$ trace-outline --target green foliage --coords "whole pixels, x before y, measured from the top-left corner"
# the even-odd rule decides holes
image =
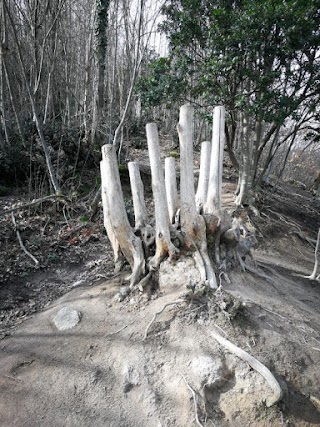
[[[319,61],[318,57],[320,12],[318,0],[285,0],[280,2],[276,0],[203,0],[199,2],[188,0],[172,0],[162,9],[167,18],[162,25],[162,29],[169,37],[171,52],[169,58],[161,58],[151,63],[147,73],[139,84],[144,101],[149,105],[156,105],[178,97],[194,98],[199,97],[206,100],[209,105],[225,104],[229,111],[244,111],[252,117],[258,117],[265,122],[282,124],[286,118],[293,114],[312,91],[316,94],[319,87]]]
[[[180,154],[176,151],[170,151],[169,154],[169,156],[177,159],[180,158]]]
[[[53,253],[49,253],[47,259],[48,257],[48,261],[52,263],[58,263],[60,262],[60,258],[58,254],[54,252]]]
[[[184,81],[182,73],[183,69],[183,66],[176,63],[169,58],[160,57],[156,59],[151,60],[147,67],[146,71],[142,75],[138,81],[136,90],[140,94],[142,103],[144,105],[150,107],[162,104],[168,106],[177,101],[177,100],[184,89]]]

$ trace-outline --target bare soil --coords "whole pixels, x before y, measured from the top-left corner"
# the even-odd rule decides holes
[[[29,218],[23,229],[23,217],[17,217],[24,241],[30,250],[40,261],[41,268],[36,270],[31,260],[21,251],[9,218],[3,218],[1,224],[0,272],[2,283],[0,287],[0,314],[2,338],[0,345],[0,425],[4,427],[52,426],[169,427],[194,426],[196,412],[202,425],[219,427],[274,426],[310,427],[320,425],[320,283],[299,276],[312,273],[315,248],[305,239],[315,239],[320,222],[320,203],[307,192],[290,186],[265,189],[258,203],[260,217],[253,217],[259,243],[254,255],[259,264],[259,275],[234,269],[230,274],[231,283],[223,281],[220,295],[207,295],[199,300],[169,307],[155,320],[145,341],[143,337],[147,326],[155,314],[167,303],[179,299],[185,291],[185,285],[178,287],[169,282],[150,297],[145,294],[133,294],[120,303],[113,298],[123,283],[123,276],[113,277],[112,257],[107,239],[102,232],[102,219],[83,223],[79,218],[66,224],[53,223],[49,225],[42,216]],[[285,398],[277,405],[267,409],[263,402],[271,391],[263,378],[246,364],[219,346],[210,335],[212,328],[222,329],[230,341],[247,351],[268,367],[283,387]],[[210,390],[200,384],[192,366],[200,357],[210,357],[224,366],[225,376]],[[73,330],[61,332],[56,329],[51,319],[65,305],[81,312],[81,321]],[[225,181],[224,186],[224,202],[227,207],[232,207],[234,183]],[[197,412],[187,383],[195,390],[197,397]],[[48,255],[53,253],[58,256],[54,263]],[[39,236],[38,246],[29,242]],[[2,198],[1,203],[10,203]]]

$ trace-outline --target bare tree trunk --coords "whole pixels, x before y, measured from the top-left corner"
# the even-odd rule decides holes
[[[195,259],[201,274],[202,280],[208,280],[210,288],[217,288],[215,274],[208,254],[206,234],[206,225],[202,216],[197,214],[195,199],[194,183],[193,164],[193,134],[194,111],[192,106],[188,105],[183,105],[180,110],[180,118],[178,126],[178,131],[180,143],[180,194],[181,216],[181,227],[186,231],[186,240],[187,246],[195,245],[196,253]]]
[[[171,224],[173,224],[179,207],[178,193],[177,186],[176,174],[175,163],[175,159],[172,157],[167,157],[165,160],[165,181],[167,200],[168,211]]]
[[[104,169],[104,164],[102,160],[100,163],[101,181],[102,183],[101,188],[101,192],[103,209],[104,225],[113,250],[114,256],[115,271],[118,272],[121,268],[123,264],[123,255],[118,241],[115,234],[111,221],[111,210],[108,203],[107,193],[108,189],[108,183],[106,180],[107,178]]]
[[[10,145],[10,141],[8,132],[7,127],[7,122],[5,109],[4,102],[5,102],[4,97],[4,77],[3,68],[4,70],[3,63],[3,55],[1,45],[0,47],[0,109],[1,123],[3,131],[5,136],[7,146],[8,145]]]
[[[119,244],[122,252],[132,268],[132,273],[130,277],[130,288],[138,283],[145,273],[145,262],[141,239],[135,235],[129,223],[124,202],[115,150],[112,145],[104,145],[102,148],[102,168],[104,176],[103,182],[109,184],[105,192],[106,197],[107,215],[110,215],[110,222],[111,222],[115,238]]]
[[[4,5],[2,2],[0,13],[1,11],[0,20],[2,31],[0,31],[0,38],[1,36],[0,43],[0,108],[1,124],[5,136],[7,146],[10,144],[9,138],[6,121],[4,90],[4,70],[5,72],[4,63],[4,57],[5,53],[8,49],[8,41],[6,23]]]
[[[147,224],[147,211],[145,203],[144,195],[144,191],[143,184],[141,179],[139,167],[139,163],[135,162],[129,162],[128,165],[133,203],[135,218],[135,228],[136,230],[144,228]]]
[[[96,36],[95,43],[96,69],[94,88],[93,111],[91,135],[92,144],[97,140],[102,142],[103,138],[100,127],[104,115],[104,83],[106,66],[105,65],[106,59],[107,37],[106,33],[108,25],[108,12],[110,4],[110,0],[96,0],[96,26],[95,32]]]
[[[251,162],[250,149],[248,116],[245,114],[243,117],[243,146],[242,150],[243,150],[242,154],[243,158],[242,167],[239,176],[239,193],[236,198],[235,202],[237,206],[242,206],[245,202],[249,202],[249,193],[251,189],[251,179],[250,174]]]
[[[131,280],[131,286],[137,283],[140,278],[139,288],[143,288],[165,257],[177,259],[186,252],[192,255],[200,274],[200,285],[204,284],[213,289],[217,289],[217,282],[209,251],[219,260],[220,238],[224,245],[224,264],[217,265],[227,265],[227,254],[231,251],[239,255],[237,251],[237,246],[240,242],[240,222],[232,227],[230,215],[224,209],[219,209],[216,216],[212,214],[201,215],[197,212],[194,185],[193,162],[193,133],[194,111],[191,105],[183,105],[180,110],[180,116],[178,130],[180,144],[180,217],[181,221],[172,226],[173,219],[178,207],[178,200],[175,171],[175,163],[173,158],[167,158],[165,162],[166,170],[166,179],[165,181],[160,155],[159,138],[156,123],[149,123],[146,127],[147,139],[151,170],[152,185],[155,213],[155,229],[147,223],[147,215],[144,200],[143,189],[138,164],[133,162],[129,163],[129,169],[135,214],[136,230],[134,235],[129,224],[125,210],[114,145],[103,145],[103,160],[101,168],[102,174],[103,202],[105,218],[105,225],[114,248],[119,244],[122,252],[132,267],[133,272]],[[201,193],[205,195],[209,176],[208,167],[209,163],[204,154],[210,150],[210,143],[203,145],[202,161],[205,162],[201,166],[202,174]],[[216,164],[222,175],[222,157],[223,137],[219,137],[219,158]],[[216,126],[221,134],[224,129],[224,114],[218,115]],[[220,175],[217,179],[217,197],[221,199]],[[147,262],[146,276],[142,278],[144,272],[144,262]],[[151,248],[156,255],[149,259]],[[210,238],[210,246],[208,250],[207,239]],[[183,249],[180,253],[175,244]],[[238,256],[238,260],[243,267],[243,262]],[[107,189],[105,183],[109,183]],[[141,252],[143,246],[144,253]]]
[[[212,143],[209,141],[204,141],[201,145],[200,168],[199,178],[196,196],[196,205],[198,213],[202,213],[207,200],[208,187],[209,183],[210,171],[210,164]]]
[[[217,106],[214,110],[213,122],[212,145],[211,153],[210,172],[209,185],[207,197],[207,201],[205,207],[205,213],[213,214],[217,210],[221,209],[222,176],[223,168],[223,154],[225,138],[225,110],[223,106]]]
[[[41,122],[40,122],[35,100],[30,87],[24,62],[22,56],[19,42],[16,31],[15,25],[9,12],[8,8],[6,4],[6,0],[3,0],[5,8],[9,18],[13,32],[14,37],[16,44],[20,64],[22,73],[31,105],[34,118],[40,141],[43,149],[50,178],[53,187],[56,194],[60,194],[60,187],[58,183],[57,178],[52,165],[51,158],[48,146],[45,139]]]
[[[146,127],[148,147],[150,161],[152,181],[152,185],[155,207],[156,235],[156,254],[150,262],[150,267],[156,269],[162,260],[166,255],[173,256],[178,252],[174,245],[172,244],[170,236],[170,224],[165,187],[165,184],[163,170],[161,163],[159,140],[157,126],[155,123],[149,123]]]

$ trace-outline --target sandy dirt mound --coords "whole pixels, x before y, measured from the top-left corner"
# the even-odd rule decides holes
[[[153,427],[182,427],[196,425],[194,401],[188,385],[196,392],[198,421],[204,426],[320,426],[320,413],[316,410],[320,379],[320,347],[319,284],[292,276],[292,271],[286,270],[285,253],[270,254],[262,251],[256,255],[264,266],[259,272],[268,276],[268,280],[248,274],[236,272],[231,275],[231,284],[226,287],[228,294],[241,296],[242,302],[235,313],[228,309],[227,300],[224,309],[217,310],[213,298],[167,308],[152,325],[147,339],[143,341],[144,332],[154,314],[167,303],[180,298],[186,287],[168,284],[148,301],[145,295],[134,295],[119,303],[113,298],[123,283],[120,277],[95,286],[74,289],[47,309],[28,320],[10,336],[1,341],[0,396],[0,425],[4,427],[68,426]],[[274,407],[266,408],[263,403],[271,391],[263,378],[246,364],[220,347],[210,336],[210,330],[218,325],[227,333],[230,340],[246,350],[271,369],[285,391],[283,401]],[[81,312],[81,322],[70,331],[59,331],[53,324],[54,317],[65,306]],[[278,264],[272,263],[272,255],[278,260]]]
[[[37,222],[28,224],[33,233],[35,228],[41,234],[40,245],[31,247],[35,254],[45,264],[43,269],[30,274],[32,266],[23,269],[15,276],[6,271],[3,257],[0,314],[0,419],[0,427],[65,427],[82,426],[141,427],[232,426],[309,427],[320,426],[320,283],[299,277],[311,273],[314,261],[314,248],[311,243],[319,226],[319,202],[304,192],[290,188],[282,190],[276,187],[271,191],[262,191],[258,205],[261,215],[254,219],[259,245],[253,256],[258,262],[258,274],[244,273],[235,268],[229,275],[231,282],[222,281],[223,291],[213,296],[204,295],[187,303],[169,306],[156,319],[149,330],[147,339],[143,340],[146,329],[154,315],[168,303],[180,299],[186,291],[186,284],[172,279],[171,274],[164,275],[160,288],[152,293],[130,295],[121,302],[114,298],[123,288],[122,276],[108,280],[112,274],[112,256],[105,237],[93,228],[94,233],[82,233],[91,224],[81,227],[80,241],[76,224],[68,230],[67,240],[57,224],[56,234],[43,232]],[[209,332],[215,328],[268,367],[282,386],[284,397],[276,406],[266,409],[264,402],[271,392],[269,385],[259,374],[215,342]],[[81,312],[81,320],[73,329],[59,331],[53,321],[58,312],[65,307]],[[2,246],[3,254],[10,250],[11,262],[14,267],[22,253],[13,233],[6,226],[0,236],[7,246]],[[224,206],[233,208],[234,182],[225,182],[224,187]],[[45,262],[52,244],[61,261],[55,268]],[[69,293],[52,303],[54,299],[71,289]],[[183,277],[189,276],[188,267],[184,267]],[[191,388],[196,394],[196,409],[192,393]],[[24,241],[29,243],[28,234],[24,234]]]

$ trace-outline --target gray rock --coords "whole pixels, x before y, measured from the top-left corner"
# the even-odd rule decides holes
[[[226,381],[229,374],[228,370],[224,363],[219,357],[214,358],[210,356],[201,355],[191,361],[191,370],[196,378],[197,386],[200,388],[204,386],[208,388],[214,387],[222,384]]]
[[[81,313],[75,310],[68,307],[63,307],[63,308],[59,310],[59,311],[53,319],[53,321],[56,327],[61,331],[68,330],[73,328],[80,322],[81,318]]]

